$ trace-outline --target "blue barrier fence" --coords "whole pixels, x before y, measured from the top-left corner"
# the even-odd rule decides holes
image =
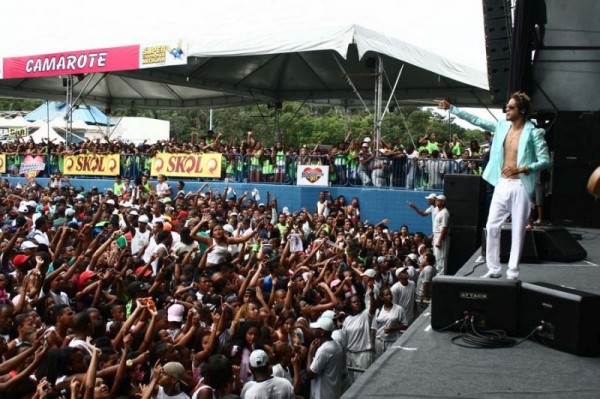
[[[297,165],[329,165],[329,186],[371,187],[407,190],[422,190],[439,191],[443,189],[443,182],[445,174],[481,174],[481,159],[451,159],[411,158],[407,156],[376,157],[364,163],[339,156],[295,156],[279,155],[274,157],[262,158],[237,154],[223,154],[222,173],[220,179],[189,178],[185,180],[206,181],[221,181],[227,183],[265,183],[281,185],[295,185],[297,180]],[[120,160],[120,175],[131,179],[150,173],[151,159],[150,154],[122,154]],[[46,168],[38,176],[49,177],[62,171],[62,156],[44,154],[43,158]],[[19,177],[19,168],[23,159],[23,155],[6,154],[7,176]],[[79,179],[99,178],[96,176],[70,176]],[[113,179],[110,175],[105,179]]]

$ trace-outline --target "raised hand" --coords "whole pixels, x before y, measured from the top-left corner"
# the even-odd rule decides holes
[[[451,107],[451,105],[447,100],[443,99],[434,99],[433,101],[438,104],[438,108],[440,109],[447,110]]]

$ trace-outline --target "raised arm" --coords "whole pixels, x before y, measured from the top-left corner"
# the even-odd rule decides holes
[[[438,108],[445,110],[449,110],[453,114],[466,121],[474,125],[482,128],[489,131],[495,131],[497,122],[492,122],[478,117],[456,107],[451,104],[446,100],[433,100],[438,103]]]
[[[98,358],[101,352],[98,348],[92,346],[93,351],[90,363],[85,377],[83,389],[84,389],[84,394],[83,399],[93,399],[98,362]]]

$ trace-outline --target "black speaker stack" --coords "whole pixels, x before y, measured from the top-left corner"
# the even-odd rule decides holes
[[[453,275],[459,270],[481,245],[481,232],[487,217],[486,184],[481,176],[473,175],[449,174],[444,177],[444,194],[447,198],[446,207],[450,214],[450,245],[447,264],[446,274]]]
[[[600,295],[585,292],[572,288],[542,282],[532,283],[523,283],[513,280],[499,280],[451,276],[440,276],[433,279],[432,286],[431,325],[434,330],[445,330],[454,325],[454,331],[461,325],[455,321],[469,315],[476,314],[481,317],[485,324],[481,328],[505,330],[510,336],[516,332],[516,336],[525,337],[555,349],[580,356],[600,356],[600,319],[598,315],[600,308]]]
[[[510,68],[510,36],[512,24],[511,12],[510,8],[505,0],[483,0],[483,5],[484,27],[489,86],[492,102],[497,105],[506,105],[507,95],[508,80]]]
[[[594,228],[600,225],[600,206],[597,200],[586,192],[586,188],[588,179],[592,173],[600,164],[600,158],[598,154],[600,150],[600,112],[559,112],[555,117],[554,122],[547,134],[553,143],[554,157],[552,171],[552,192],[549,210],[552,223],[568,226],[589,227]]]

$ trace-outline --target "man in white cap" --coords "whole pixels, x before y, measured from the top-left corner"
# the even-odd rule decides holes
[[[259,349],[252,352],[249,358],[250,367],[254,380],[245,383],[241,393],[241,399],[261,399],[265,398],[282,399],[294,399],[295,397],[293,386],[287,379],[280,377],[272,376],[271,369],[269,365],[269,357],[265,351]]]
[[[406,257],[404,261],[404,267],[406,267],[408,272],[409,280],[414,282],[416,285],[418,278],[418,274],[417,270],[418,266],[418,257],[415,253],[411,253],[406,256]]]
[[[437,196],[433,193],[432,193],[425,197],[426,201],[427,199],[428,208],[424,210],[419,209],[413,202],[408,202],[408,206],[414,210],[418,215],[424,216],[431,215],[432,221],[432,232],[433,230],[433,226],[435,221],[435,217],[438,211],[436,204],[436,200]]]
[[[334,323],[332,319],[320,317],[315,323],[311,323],[310,326],[315,332],[315,338],[311,343],[309,348],[307,364],[307,374],[311,382],[311,398],[339,398],[342,394],[341,390],[343,377],[345,372],[345,365],[344,352],[339,343],[333,340],[331,336],[334,329]]]
[[[438,195],[436,199],[436,203],[438,210],[434,219],[433,232],[433,239],[432,243],[433,247],[433,253],[436,259],[436,275],[444,275],[446,270],[447,257],[449,250],[449,235],[448,237],[450,213],[445,206],[446,198],[444,195]]]
[[[392,299],[392,303],[400,306],[404,309],[407,320],[409,326],[412,323],[416,315],[416,309],[415,305],[416,299],[416,286],[414,282],[409,279],[408,267],[403,267],[396,269],[396,275],[400,280],[391,286]]]
[[[143,255],[150,243],[151,233],[150,229],[147,228],[149,222],[149,218],[145,215],[139,216],[137,220],[138,227],[132,226],[129,219],[130,215],[124,215],[123,220],[126,224],[127,228],[125,232],[129,231],[132,235],[131,242],[131,252],[133,256],[137,256],[141,257]]]

